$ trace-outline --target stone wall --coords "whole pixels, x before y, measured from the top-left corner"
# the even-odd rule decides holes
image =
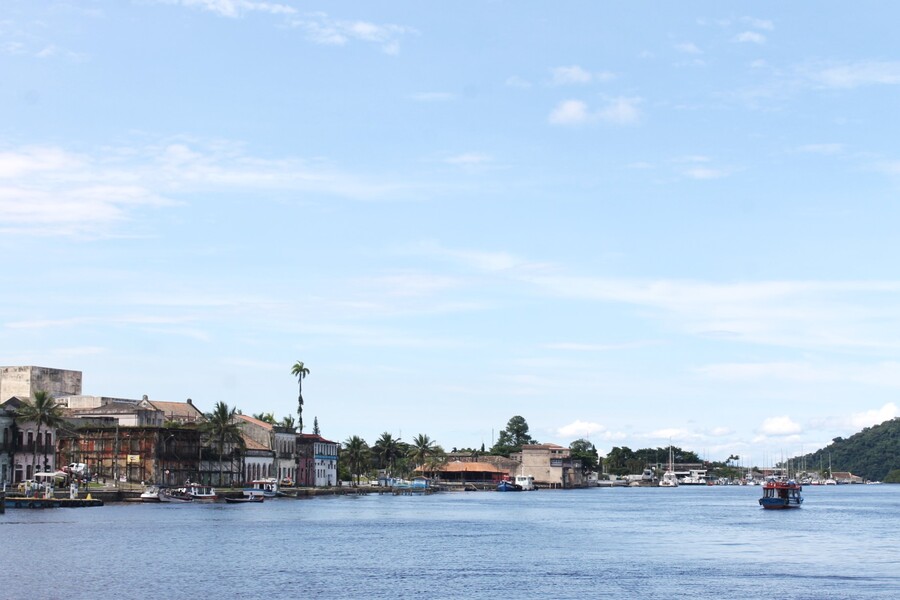
[[[55,397],[59,396],[82,395],[82,373],[78,371],[32,366],[10,366],[8,367],[0,367],[0,403],[12,397],[31,398],[36,391],[43,390]]]

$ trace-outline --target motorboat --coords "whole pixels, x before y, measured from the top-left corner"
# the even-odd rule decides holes
[[[143,502],[160,502],[161,498],[160,497],[162,490],[159,485],[150,485],[140,494],[140,500]]]
[[[168,503],[187,503],[193,501],[193,497],[182,488],[161,488],[158,493],[158,498],[159,502]]]
[[[271,498],[276,497],[279,493],[279,484],[276,478],[269,478],[265,479],[252,480],[250,486],[243,489],[243,495],[246,497],[252,497],[257,496]]]
[[[517,475],[515,479],[515,484],[519,486],[524,491],[533,491],[537,489],[534,483],[534,477],[531,475]]]
[[[226,503],[234,504],[253,503],[262,503],[266,497],[262,495],[251,495],[238,498],[226,497],[225,500]]]
[[[763,486],[763,495],[758,501],[760,505],[765,509],[776,509],[799,508],[803,501],[801,494],[802,486],[794,480],[783,481],[774,479],[766,482]]]
[[[216,501],[218,497],[215,488],[211,486],[197,483],[192,483],[183,488],[185,492],[195,501],[199,501],[212,502]]]
[[[496,491],[500,492],[504,492],[523,491],[522,487],[511,481],[507,480],[503,480],[497,483]]]

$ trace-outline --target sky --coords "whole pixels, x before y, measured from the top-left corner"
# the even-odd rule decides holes
[[[289,370],[299,360],[311,370],[303,385],[306,432],[315,417],[329,439],[427,434],[445,448],[490,446],[513,415],[525,416],[534,439],[564,445],[585,436],[604,454],[612,447],[681,446],[715,461],[738,455],[743,464],[767,465],[900,415],[900,148],[900,52],[895,33],[900,7],[884,2],[843,3],[599,2],[332,2],[229,0],[4,1],[0,16],[0,363],[81,370],[84,394],[177,401],[189,398],[207,413],[219,400],[246,413],[273,412],[278,419],[296,411],[297,382]]]

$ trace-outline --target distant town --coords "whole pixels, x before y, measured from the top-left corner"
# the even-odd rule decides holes
[[[68,485],[107,489],[111,487],[179,486],[191,482],[224,488],[239,488],[255,481],[274,480],[283,488],[322,488],[385,485],[415,477],[463,490],[472,485],[490,489],[504,481],[525,480],[534,487],[557,488],[627,485],[672,485],[752,484],[790,470],[791,464],[765,469],[738,466],[736,456],[723,463],[703,462],[692,452],[672,447],[633,451],[627,448],[613,448],[603,461],[589,440],[576,440],[568,447],[539,443],[530,437],[526,420],[514,415],[492,448],[454,448],[448,451],[424,434],[419,434],[408,444],[386,432],[372,445],[355,435],[340,443],[323,436],[315,419],[310,433],[304,433],[302,383],[310,369],[298,361],[291,370],[299,385],[297,419],[292,414],[277,421],[272,413],[247,415],[221,402],[205,414],[189,399],[182,402],[83,395],[81,371],[32,366],[0,366],[0,482],[3,490],[58,476]],[[848,472],[799,471],[795,464],[793,471],[803,476],[806,483],[863,483],[862,479]]]

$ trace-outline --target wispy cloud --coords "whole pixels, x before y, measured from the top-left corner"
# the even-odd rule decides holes
[[[745,23],[754,28],[758,29],[762,29],[768,31],[774,30],[774,23],[770,20],[761,19],[752,17],[744,17],[740,20]]]
[[[551,83],[558,86],[561,85],[584,84],[609,81],[616,77],[612,73],[604,71],[598,72],[593,72],[576,65],[564,66],[553,68],[551,74],[552,74]]]
[[[585,437],[606,431],[605,427],[599,423],[577,420],[560,427],[555,432],[560,436],[566,438]]]
[[[760,33],[753,31],[746,31],[735,36],[734,40],[739,43],[745,43],[764,44],[766,41],[766,36]]]
[[[900,84],[900,61],[857,61],[819,67],[808,70],[808,77],[820,85],[830,88],[848,89],[870,85],[895,85]]]
[[[592,111],[585,102],[573,99],[562,101],[551,111],[548,120],[551,124],[572,126],[600,122],[617,125],[631,125],[640,121],[641,113],[639,106],[642,101],[638,98],[627,98],[622,97],[609,100],[604,106]]]
[[[532,87],[532,83],[529,81],[519,76],[509,76],[505,81],[505,86],[523,89],[527,89]]]
[[[489,155],[481,153],[474,152],[472,153],[466,153],[450,157],[444,160],[446,163],[454,165],[469,166],[481,165],[492,162],[493,158]]]
[[[683,42],[675,45],[675,49],[680,52],[687,54],[696,55],[702,54],[702,50],[692,42]]]
[[[289,15],[298,12],[291,6],[283,3],[263,2],[248,0],[155,0],[159,3],[181,5],[186,7],[198,9],[213,13],[219,16],[231,18],[238,18],[245,14],[255,12],[277,15]]]
[[[352,41],[357,41],[379,45],[385,53],[395,55],[399,53],[400,45],[400,39],[404,36],[418,33],[415,29],[394,24],[376,24],[371,22],[334,19],[323,13],[314,13],[306,15],[293,17],[288,20],[290,26],[305,31],[308,39],[317,44],[343,46]]]
[[[248,155],[237,145],[179,140],[126,148],[106,148],[91,152],[72,152],[56,146],[30,146],[0,151],[0,231],[61,235],[105,235],[113,226],[132,221],[141,210],[178,206],[180,194],[192,191],[254,189],[315,191],[360,199],[374,199],[391,190],[397,193],[398,187],[365,181],[319,161],[309,161],[297,158],[263,159]]]
[[[797,148],[797,151],[804,153],[827,155],[833,155],[841,153],[843,150],[843,145],[839,143],[822,143],[818,144],[809,144],[803,145]]]

